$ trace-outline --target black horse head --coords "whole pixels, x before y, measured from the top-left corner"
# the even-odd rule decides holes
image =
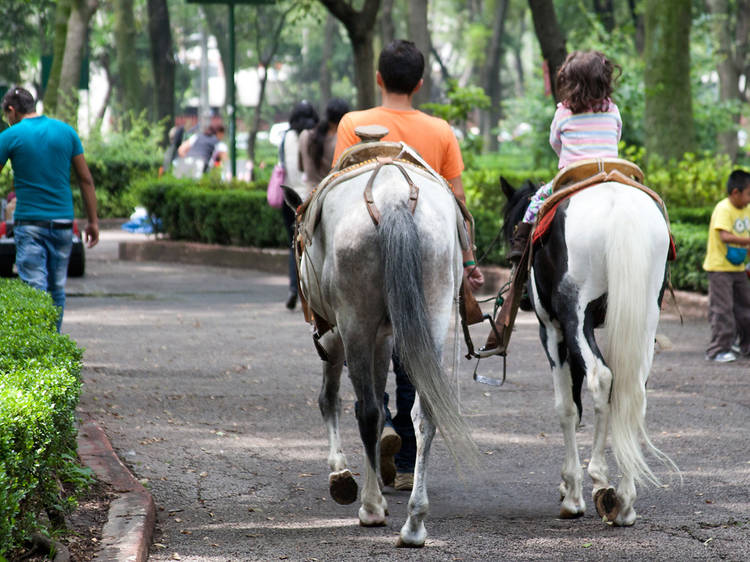
[[[502,227],[504,239],[508,242],[511,240],[515,225],[522,220],[531,198],[538,188],[531,180],[526,180],[520,188],[516,189],[501,175],[500,180],[501,188],[507,200],[503,210],[503,227]]]

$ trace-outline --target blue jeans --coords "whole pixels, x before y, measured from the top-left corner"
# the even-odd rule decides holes
[[[54,303],[60,309],[56,327],[60,331],[65,303],[65,285],[67,277],[67,269],[72,247],[72,228],[58,229],[29,225],[19,225],[14,228],[14,235],[16,243],[16,264],[20,279],[32,287],[50,293]]]
[[[395,352],[392,356],[393,368],[396,378],[396,401],[397,415],[392,417],[388,407],[389,397],[387,393],[384,394],[385,423],[391,425],[402,440],[401,450],[395,456],[395,462],[398,472],[413,473],[416,459],[416,439],[411,416],[411,412],[415,398],[415,390],[397,356]]]

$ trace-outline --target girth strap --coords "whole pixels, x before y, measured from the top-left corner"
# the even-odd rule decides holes
[[[374,180],[376,176],[383,166],[388,165],[393,165],[401,172],[409,186],[409,200],[408,204],[410,212],[414,214],[416,207],[419,193],[419,189],[413,182],[403,166],[390,157],[376,157],[378,163],[367,182],[364,192],[364,197],[368,211],[375,226],[378,226],[382,215],[375,204],[372,191]]]

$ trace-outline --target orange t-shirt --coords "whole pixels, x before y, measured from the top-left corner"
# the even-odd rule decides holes
[[[333,161],[335,163],[344,150],[360,141],[354,131],[357,126],[378,124],[385,127],[390,131],[382,140],[386,141],[403,142],[415,149],[428,164],[445,178],[449,180],[458,177],[465,168],[457,140],[448,123],[442,119],[428,115],[418,110],[394,110],[380,106],[367,110],[346,113],[338,125],[336,146]]]

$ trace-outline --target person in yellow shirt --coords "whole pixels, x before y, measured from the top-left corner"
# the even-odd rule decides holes
[[[364,125],[382,125],[390,132],[381,140],[386,141],[403,142],[415,149],[426,162],[450,183],[457,198],[466,203],[461,176],[464,166],[458,142],[450,126],[445,120],[425,114],[412,106],[413,96],[423,85],[424,57],[412,41],[394,40],[382,49],[379,57],[376,80],[381,92],[381,105],[374,108],[346,113],[339,123],[333,161],[336,162],[344,150],[359,142],[354,128]],[[416,456],[416,441],[410,413],[415,399],[415,391],[395,352],[393,364],[396,381],[396,399],[397,415],[391,417],[388,407],[388,393],[383,397],[386,422],[381,439],[381,475],[385,485],[392,485],[398,490],[411,490]],[[484,283],[483,275],[476,264],[472,250],[468,248],[463,255],[465,281],[474,290]]]
[[[722,200],[716,206],[710,219],[706,257],[703,266],[708,275],[709,287],[709,300],[708,315],[711,328],[711,340],[706,352],[706,359],[722,363],[736,361],[737,353],[750,358],[750,282],[745,272],[744,264],[750,242],[750,173],[742,170],[735,170],[730,175],[727,182],[728,197]],[[739,348],[733,349],[733,343],[739,334]]]

